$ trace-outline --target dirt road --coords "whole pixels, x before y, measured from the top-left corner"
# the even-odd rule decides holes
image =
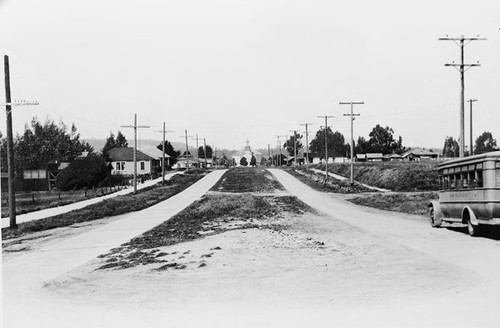
[[[141,265],[127,270],[95,270],[103,264],[101,259],[95,259],[71,270],[67,268],[50,277],[37,278],[39,264],[30,267],[19,257],[4,263],[4,311],[8,311],[9,327],[67,327],[69,322],[74,327],[147,327],[154,326],[191,327],[489,327],[498,327],[500,322],[500,241],[484,238],[472,238],[463,233],[447,229],[432,229],[423,218],[364,208],[346,202],[332,195],[314,191],[287,173],[280,170],[270,170],[289,193],[296,196],[319,212],[283,218],[283,230],[259,228],[237,230],[157,249],[167,255],[168,263],[182,263],[182,269],[159,271],[148,265]],[[16,274],[30,281],[43,282],[45,286],[31,289],[13,287],[22,283]]]

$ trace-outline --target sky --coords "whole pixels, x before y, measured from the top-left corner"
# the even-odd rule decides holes
[[[473,139],[484,131],[490,131],[500,144],[500,2],[492,0],[416,1],[381,0],[377,1],[216,0],[145,0],[141,1],[87,0],[0,0],[0,53],[9,55],[12,100],[37,100],[40,105],[16,107],[13,112],[14,131],[21,134],[33,117],[76,125],[81,138],[105,138],[119,130],[131,141],[134,129],[120,127],[132,124],[136,113],[139,124],[151,127],[138,130],[139,138],[162,140],[162,123],[166,123],[168,141],[182,142],[185,130],[217,148],[241,149],[248,137],[252,148],[276,147],[278,135],[287,136],[294,130],[305,132],[303,123],[311,123],[309,141],[325,122],[317,116],[328,115],[335,116],[327,123],[350,139],[349,107],[338,102],[359,101],[365,104],[355,106],[354,138],[362,136],[366,138],[375,125],[390,126],[396,136],[402,136],[404,145],[414,147],[442,147],[446,136],[459,137],[460,73],[444,64],[460,61],[460,48],[451,41],[438,41],[439,37],[485,37],[486,41],[474,41],[465,46],[465,62],[482,64],[465,72],[465,99],[479,99],[473,105]],[[469,104],[466,102],[465,139],[469,145]],[[4,102],[4,79],[2,74],[0,103]],[[5,119],[0,119],[0,130],[5,137]]]

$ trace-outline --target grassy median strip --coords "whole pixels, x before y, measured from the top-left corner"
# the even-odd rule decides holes
[[[262,192],[260,193],[273,192],[276,190],[284,190],[284,187],[275,179],[273,175],[263,168],[257,167],[238,167],[228,170],[216,184],[212,187],[211,191],[240,193],[243,192]]]
[[[438,199],[438,192],[420,192],[418,193],[394,193],[384,194],[380,193],[357,197],[348,200],[353,203],[360,205],[386,210],[416,215],[427,215],[428,211],[428,207],[427,206],[431,199]]]
[[[304,167],[294,169],[296,168],[286,168],[285,171],[289,173],[305,184],[318,191],[325,192],[332,192],[336,193],[347,194],[365,192],[374,192],[374,191],[356,182],[351,186],[350,181],[346,180],[342,181],[330,176],[325,183],[325,175],[309,171]]]
[[[224,194],[210,194],[204,196],[170,219],[143,234],[120,247],[112,249],[110,253],[99,256],[106,262],[98,269],[124,269],[141,264],[164,263],[158,270],[164,270],[169,268],[182,269],[182,265],[173,262],[171,263],[163,258],[169,253],[161,252],[158,248],[193,240],[210,235],[218,234],[231,230],[256,228],[263,229],[283,230],[286,226],[287,220],[291,216],[314,211],[295,197],[291,196],[256,196],[248,193],[231,195],[226,193]]]
[[[177,175],[171,178],[165,186],[155,186],[141,190],[136,194],[131,194],[105,200],[96,204],[90,205],[84,208],[51,217],[19,224],[18,229],[12,230],[9,228],[2,228],[2,239],[7,239],[19,237],[28,234],[40,231],[63,227],[78,223],[96,220],[108,217],[141,210],[156,204],[173,196],[181,192],[202,178],[205,175],[199,174],[197,175]]]

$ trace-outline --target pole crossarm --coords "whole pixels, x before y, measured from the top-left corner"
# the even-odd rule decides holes
[[[464,123],[465,84],[464,72],[473,67],[480,66],[479,62],[476,64],[464,64],[464,47],[468,44],[473,41],[479,41],[486,40],[486,38],[474,37],[466,37],[462,36],[458,37],[447,37],[437,39],[443,41],[452,41],[456,43],[460,48],[461,54],[461,59],[460,64],[450,63],[452,64],[445,64],[445,66],[450,67],[454,67],[460,72],[461,76],[461,87],[460,102],[459,121],[460,135],[459,140],[460,144],[459,149],[459,157],[464,157],[465,142]],[[467,67],[467,69],[463,68]]]

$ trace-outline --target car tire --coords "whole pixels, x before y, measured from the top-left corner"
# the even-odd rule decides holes
[[[437,228],[441,227],[441,222],[436,220],[435,215],[434,206],[430,206],[429,209],[429,217],[430,223],[432,227]]]

